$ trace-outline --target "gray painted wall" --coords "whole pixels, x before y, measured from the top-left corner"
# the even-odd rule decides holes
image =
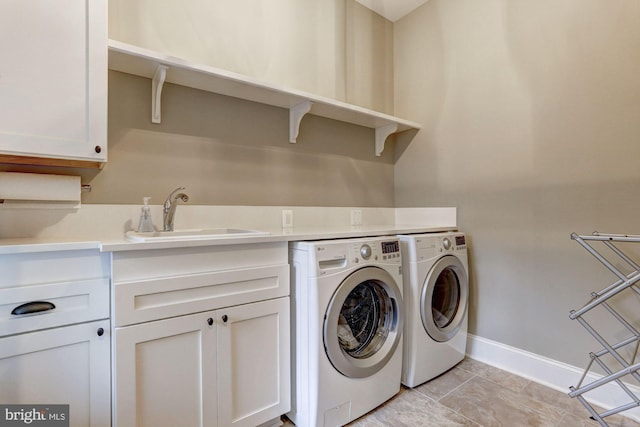
[[[568,236],[572,231],[587,235],[593,231],[640,234],[638,189],[640,185],[640,60],[640,3],[634,0],[557,0],[535,1],[491,0],[432,0],[395,25],[396,113],[425,124],[412,143],[396,147],[395,184],[396,206],[458,206],[459,227],[470,235],[471,293],[470,333],[578,366],[586,366],[588,351],[599,349],[594,340],[567,314],[587,301],[589,294],[616,280]],[[609,324],[608,317],[597,313],[589,320],[619,338],[623,333]],[[616,302],[639,320],[636,297],[628,297]]]

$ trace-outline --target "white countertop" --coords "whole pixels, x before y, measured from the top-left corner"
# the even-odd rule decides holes
[[[457,230],[457,210],[451,207],[395,208],[293,206],[217,206],[181,205],[175,229],[204,229],[212,227],[241,228],[256,230],[271,233],[267,235],[226,236],[221,238],[208,238],[173,241],[133,242],[126,239],[125,233],[137,224],[140,212],[140,205],[93,205],[89,204],[71,212],[51,209],[5,209],[0,213],[0,255],[58,251],[95,250],[106,252],[204,246],[264,243],[367,237],[403,234]],[[284,209],[292,212],[294,228],[286,229],[281,228]],[[362,226],[352,227],[354,208],[361,212]],[[154,219],[162,218],[162,205],[151,205]]]
[[[46,238],[47,239],[37,238],[16,238],[14,239],[0,239],[0,255],[58,251],[71,251],[76,250],[101,249],[101,242],[94,240]]]
[[[270,233],[269,235],[251,236],[238,236],[219,238],[209,238],[168,241],[136,242],[127,241],[123,235],[121,239],[106,240],[63,238],[43,238],[0,239],[0,255],[39,252],[97,249],[103,252],[107,252],[205,246],[298,241],[365,237],[404,234],[429,233],[456,230],[456,227],[420,225],[382,225],[374,226],[370,225],[359,227],[315,227],[269,230],[262,230]]]

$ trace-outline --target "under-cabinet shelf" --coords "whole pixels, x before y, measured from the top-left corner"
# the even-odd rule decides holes
[[[375,153],[378,157],[384,149],[385,142],[388,136],[394,133],[412,129],[419,130],[422,126],[417,123],[343,102],[266,82],[236,73],[170,56],[154,51],[109,39],[109,69],[152,79],[152,122],[161,123],[161,95],[164,82],[176,84],[215,93],[288,109],[290,113],[290,142],[295,144],[298,134],[301,120],[307,113],[375,129]]]

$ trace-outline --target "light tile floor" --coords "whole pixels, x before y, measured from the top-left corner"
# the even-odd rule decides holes
[[[471,359],[467,358],[454,368],[441,376],[413,389],[404,388],[393,398],[375,410],[349,424],[349,427],[416,427],[420,426],[439,427],[461,426],[476,427],[600,427],[597,422],[590,419],[587,411],[577,400],[571,398],[566,394]],[[619,415],[605,418],[610,427],[640,427],[640,424]],[[285,427],[291,427],[292,423],[285,421]]]

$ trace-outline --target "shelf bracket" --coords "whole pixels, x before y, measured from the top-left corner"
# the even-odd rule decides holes
[[[161,123],[161,98],[163,86],[166,78],[166,73],[169,67],[162,65],[158,65],[154,74],[152,81],[152,118],[151,116],[152,123]]]
[[[307,100],[305,100],[294,106],[289,109],[289,125],[290,143],[296,143],[299,132],[300,124],[303,117],[310,111],[312,103]]]
[[[375,155],[380,156],[383,151],[385,146],[385,142],[388,136],[396,132],[398,128],[398,124],[394,123],[388,125],[380,126],[375,128]]]

